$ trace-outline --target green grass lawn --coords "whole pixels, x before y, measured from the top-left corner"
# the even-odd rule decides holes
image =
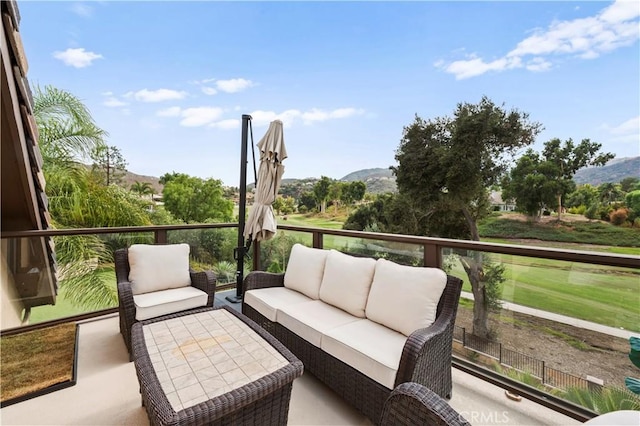
[[[75,306],[68,300],[65,298],[64,289],[59,290],[55,305],[46,305],[32,308],[31,317],[31,324],[87,313],[93,310]],[[115,270],[113,268],[106,268],[100,272],[101,279],[105,282],[112,285],[115,290],[116,283]],[[113,306],[116,307],[117,303]],[[107,306],[102,309],[108,308]]]
[[[342,229],[343,223],[344,222],[329,218],[315,217],[307,217],[301,214],[295,214],[291,215],[288,215],[286,221],[281,217],[277,217],[278,223],[283,225],[300,226],[310,226],[322,228],[335,229]]]
[[[636,331],[640,331],[640,271],[550,260],[506,255],[492,255],[493,259],[505,266],[505,279],[502,291],[502,300],[530,307],[615,327]],[[471,292],[469,280],[458,261],[451,274],[461,278],[465,282],[463,290]]]

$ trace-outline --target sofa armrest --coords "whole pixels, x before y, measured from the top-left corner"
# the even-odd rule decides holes
[[[416,382],[427,386],[442,396],[440,389],[447,394],[450,393],[450,385],[441,381],[450,381],[450,373],[452,353],[453,331],[462,284],[461,280],[455,277],[447,276],[447,284],[443,293],[442,307],[436,321],[429,327],[417,330],[410,335],[405,344],[396,377],[395,386],[405,382]]]
[[[280,273],[279,274],[260,271],[251,271],[245,278],[243,284],[243,293],[249,290],[273,287],[284,287],[284,274]]]
[[[135,315],[136,311],[131,288],[131,283],[128,281],[119,281],[117,285],[119,317],[120,325],[120,330],[126,345],[128,351],[131,353],[131,340],[130,333],[132,324],[135,322]]]
[[[410,382],[401,384],[394,389],[385,403],[380,424],[384,426],[389,426],[394,425],[405,426],[422,424],[444,426],[466,426],[470,424],[444,400],[439,396],[425,386],[415,383]]]
[[[216,287],[216,278],[215,274],[211,271],[206,271],[196,272],[190,269],[190,275],[192,286],[201,290],[207,293],[208,297],[207,302],[207,306],[213,306]]]

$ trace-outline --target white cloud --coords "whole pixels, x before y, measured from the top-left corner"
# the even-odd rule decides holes
[[[201,89],[204,94],[209,95],[213,95],[217,94],[217,90],[214,88],[206,86],[202,86]]]
[[[118,100],[116,97],[110,96],[103,103],[104,106],[111,107],[120,107],[128,105],[128,103]]]
[[[73,3],[71,7],[71,11],[76,14],[83,17],[91,17],[93,14],[93,8],[90,6],[84,3],[76,2],[77,3]]]
[[[211,123],[209,126],[226,130],[231,129],[235,129],[240,127],[240,120],[234,119],[225,119],[227,120],[222,120],[218,122]]]
[[[87,51],[83,48],[69,48],[64,51],[57,51],[53,53],[54,58],[61,60],[65,65],[72,66],[78,68],[83,68],[91,65],[94,60],[99,59],[104,57],[100,54],[95,54],[97,53]]]
[[[613,135],[633,135],[640,136],[640,116],[637,116],[626,121],[612,128],[605,126],[609,132]]]
[[[524,67],[531,71],[546,71],[552,67],[551,57],[571,56],[583,59],[594,59],[605,53],[634,44],[640,37],[640,31],[638,31],[640,12],[637,1],[618,0],[594,16],[569,20],[552,22],[546,29],[538,28],[533,30],[533,34],[519,42],[516,47],[501,58],[489,61],[473,56],[468,59],[454,61],[448,64],[441,59],[433,65],[455,75],[458,80],[480,75],[490,71],[500,71],[523,67],[523,59],[529,56],[533,56]]]
[[[218,90],[229,93],[234,93],[242,91],[254,85],[252,81],[241,78],[236,79],[222,80],[216,80],[216,86]]]
[[[457,79],[464,79],[483,74],[489,71],[501,71],[516,68],[523,66],[519,58],[503,58],[489,62],[486,62],[480,58],[474,57],[469,57],[471,59],[455,61],[445,67],[446,71],[455,75]]]
[[[180,116],[181,112],[181,108],[176,106],[175,107],[171,107],[161,110],[157,111],[156,114],[157,116],[166,117],[175,117]]]
[[[184,118],[180,121],[180,125],[187,127],[196,127],[209,124],[219,119],[223,112],[222,108],[212,107],[197,107],[193,108],[188,108],[183,110],[180,115]]]
[[[529,61],[526,65],[526,69],[530,71],[538,72],[547,71],[552,68],[552,63],[540,57],[536,57]]]
[[[160,102],[168,100],[173,100],[182,99],[186,97],[187,93],[183,91],[178,91],[169,89],[165,89],[151,90],[143,89],[136,92],[128,92],[124,97],[132,98],[138,101],[145,102]]]
[[[334,119],[347,118],[356,115],[360,115],[364,114],[364,110],[360,109],[350,108],[342,108],[336,109],[332,111],[326,111],[314,108],[312,110],[302,113],[301,117],[305,124],[310,124],[314,122],[318,121],[322,122],[330,119]]]
[[[316,108],[302,112],[296,109],[291,109],[278,113],[271,111],[265,111],[259,110],[251,113],[252,121],[255,126],[260,126],[265,125],[276,119],[281,120],[285,127],[289,127],[298,119],[302,120],[304,124],[308,125],[317,122],[321,122],[334,119],[340,119],[358,115],[362,115],[366,112],[362,109],[350,108],[340,108],[332,110],[324,110]]]

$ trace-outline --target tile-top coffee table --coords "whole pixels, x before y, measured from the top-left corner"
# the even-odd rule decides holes
[[[247,317],[225,306],[219,309],[205,308],[166,316],[135,323],[132,329],[132,349],[142,397],[151,425],[244,424],[286,424],[293,379],[303,374],[303,364],[287,349],[273,337]]]

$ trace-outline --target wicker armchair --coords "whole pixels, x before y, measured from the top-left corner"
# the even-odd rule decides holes
[[[406,382],[398,386],[394,389],[384,405],[380,424],[383,426],[411,426],[415,425],[458,426],[466,426],[470,424],[443,399],[425,386],[411,382]]]
[[[116,272],[119,307],[120,331],[131,358],[132,355],[131,344],[131,330],[132,326],[136,321],[136,310],[131,285],[129,278],[130,268],[128,256],[128,249],[120,249],[115,251],[115,266]],[[212,307],[214,304],[214,297],[216,286],[216,279],[214,273],[209,271],[196,272],[190,269],[189,272],[192,286],[208,294],[206,307]]]

